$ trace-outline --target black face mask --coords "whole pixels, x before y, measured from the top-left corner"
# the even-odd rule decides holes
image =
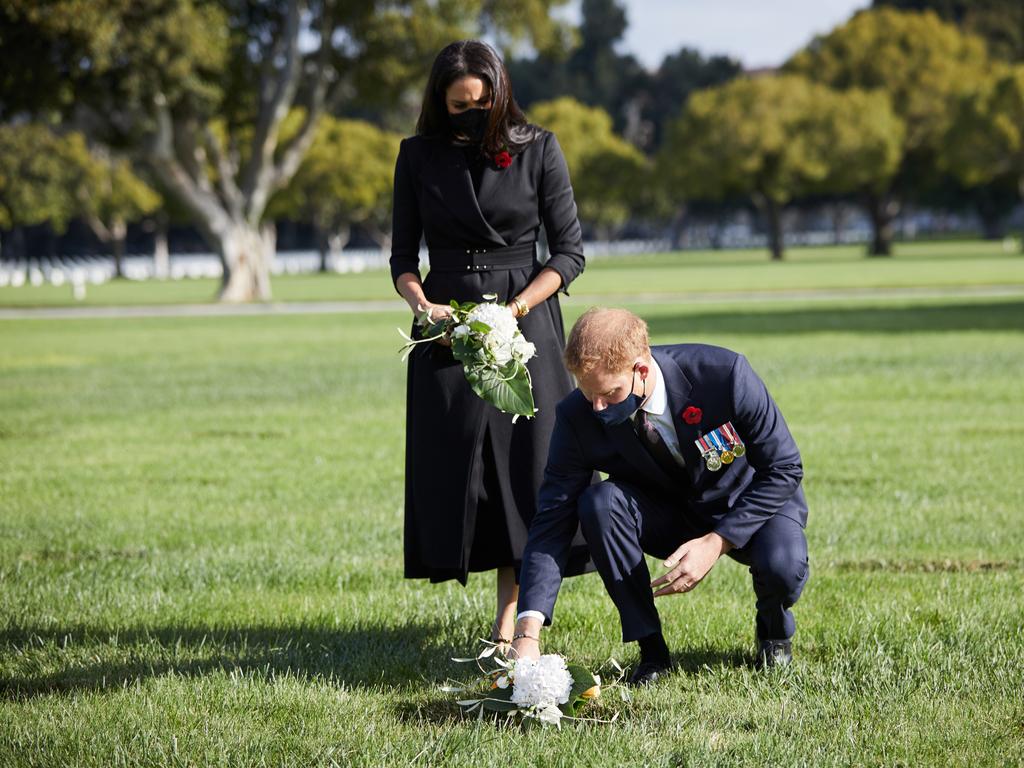
[[[605,427],[612,427],[623,423],[630,419],[641,406],[646,398],[646,379],[643,379],[643,394],[639,395],[631,392],[623,401],[615,404],[608,405],[601,411],[593,411],[595,416]],[[634,367],[631,389],[635,383],[636,368]]]
[[[459,113],[449,113],[449,121],[455,133],[467,137],[472,143],[478,143],[482,141],[488,124],[491,110],[483,108],[472,108]]]

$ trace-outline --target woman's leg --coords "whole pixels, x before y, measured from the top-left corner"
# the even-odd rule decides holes
[[[495,622],[492,631],[495,636],[491,639],[497,641],[501,639],[511,641],[514,630],[519,589],[515,579],[515,569],[511,567],[499,567],[496,574],[497,596],[497,609]]]

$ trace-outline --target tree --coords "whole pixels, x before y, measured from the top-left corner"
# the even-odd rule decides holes
[[[642,67],[634,57],[618,53],[614,46],[621,40],[628,25],[625,9],[615,0],[583,0],[581,6],[581,23],[577,33],[579,42],[567,52],[555,50],[532,59],[513,60],[509,63],[510,73],[519,99],[524,106],[568,95],[588,105],[602,108],[612,116],[615,126],[624,127],[626,119],[625,103],[636,95],[635,85],[645,74]]]
[[[68,177],[69,191],[74,201],[74,215],[82,218],[99,240],[108,246],[114,259],[116,277],[123,277],[123,255],[128,223],[154,213],[162,206],[161,196],[135,174],[126,158],[114,156],[107,148],[88,146],[83,135],[74,131],[63,138],[60,148]]]
[[[723,84],[740,75],[744,69],[739,61],[725,56],[704,57],[699,51],[683,47],[678,52],[665,56],[660,66],[651,78],[643,96],[644,105],[642,115],[652,125],[651,148],[660,148],[665,124],[681,115],[692,92]]]
[[[986,184],[1006,175],[1016,178],[1020,197],[1024,201],[1024,65],[1017,65],[998,72],[984,86],[960,101],[945,141],[943,164],[965,184],[971,186]]]
[[[531,37],[541,48],[560,39],[546,12],[554,0],[520,0],[513,2],[402,0],[384,3],[327,0],[97,0],[7,0],[0,9],[0,44],[5,64],[0,83],[0,117],[26,110],[38,113],[56,111],[85,130],[91,140],[132,149],[149,167],[165,193],[181,202],[191,213],[200,232],[220,255],[225,272],[219,297],[227,301],[270,297],[269,268],[275,236],[265,216],[270,197],[288,184],[313,140],[319,118],[349,100],[397,99],[426,75],[432,55],[445,43],[474,31],[493,29],[504,41]],[[305,120],[290,139],[281,134],[286,116],[301,104]]]
[[[985,39],[992,55],[1011,61],[1024,61],[1024,4],[1017,0],[874,0],[873,7],[892,7],[907,11],[933,11],[942,19],[956,24],[967,32],[979,35]]]
[[[889,9],[861,12],[827,35],[818,38],[786,64],[786,69],[842,90],[853,88],[884,91],[888,96],[893,110],[905,125],[900,169],[887,188],[872,193],[867,201],[875,232],[870,252],[875,255],[891,254],[892,224],[904,199],[935,174],[939,149],[948,128],[953,105],[958,96],[980,82],[988,68],[988,60],[983,41],[978,38],[962,34],[954,25],[943,22],[933,13],[906,13]]]
[[[639,182],[645,176],[648,162],[637,149],[614,133],[610,115],[600,108],[586,106],[568,96],[551,101],[536,104],[529,110],[531,120],[555,133],[563,150],[573,184],[581,221],[592,226],[604,237],[608,237],[627,220],[633,209],[632,203]]]
[[[21,227],[50,222],[56,231],[63,231],[73,214],[73,202],[67,191],[68,173],[62,158],[60,139],[46,126],[34,123],[16,125],[0,124],[0,229],[15,229],[15,244]]]
[[[328,253],[338,254],[348,241],[352,225],[364,225],[373,232],[379,232],[379,222],[386,217],[390,209],[394,163],[401,137],[396,134],[385,132],[364,121],[340,120],[325,115],[321,120],[314,142],[288,187],[276,196],[270,206],[271,215],[296,217],[311,221],[316,230],[321,259],[321,271],[327,271]]]
[[[738,195],[748,196],[767,219],[772,259],[782,259],[784,247],[781,219],[782,208],[797,196],[825,191],[838,192],[882,186],[896,169],[901,130],[883,95],[855,91],[844,95],[794,74],[736,79],[725,85],[693,94],[682,117],[670,126],[658,165],[665,170],[664,181],[678,195],[704,200],[719,200]]]

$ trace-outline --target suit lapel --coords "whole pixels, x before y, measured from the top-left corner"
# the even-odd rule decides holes
[[[695,479],[703,465],[700,453],[694,442],[701,433],[701,423],[690,425],[683,420],[682,413],[688,405],[692,405],[693,385],[671,356],[658,350],[651,350],[661,371],[668,395],[668,408],[671,414],[682,454],[691,479]]]
[[[435,194],[450,211],[472,231],[479,234],[482,239],[498,247],[507,245],[506,240],[484,219],[473,185],[472,177],[462,149],[447,142],[441,142],[439,151],[433,155],[431,160],[432,168],[426,183],[427,188]],[[490,174],[485,170],[481,184],[481,198],[488,191]]]

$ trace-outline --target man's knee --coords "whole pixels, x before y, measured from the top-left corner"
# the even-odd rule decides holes
[[[624,509],[627,503],[626,496],[615,483],[608,481],[602,481],[587,488],[578,499],[577,508],[581,523],[585,529],[598,530],[607,529],[612,516]]]
[[[795,600],[802,590],[809,574],[806,543],[802,535],[797,537],[779,538],[766,542],[756,550],[752,564],[756,579],[777,594],[784,594]]]

